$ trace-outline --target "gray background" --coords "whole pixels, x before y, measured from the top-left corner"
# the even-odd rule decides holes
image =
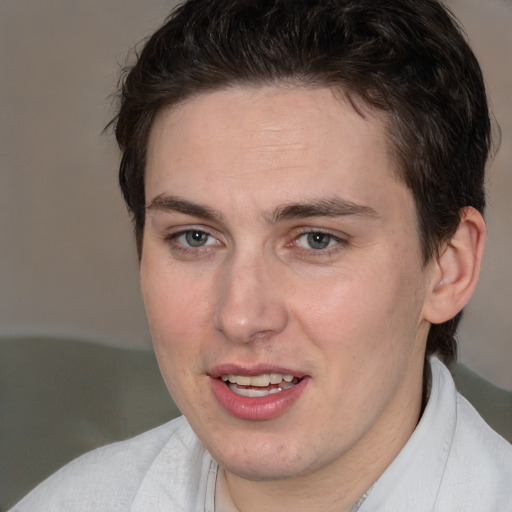
[[[150,346],[150,338],[138,289],[136,257],[128,218],[116,184],[118,154],[112,137],[100,133],[112,114],[110,95],[114,89],[120,67],[125,61],[127,52],[135,43],[152,32],[169,12],[174,2],[159,0],[0,0],[0,335],[45,334],[87,339],[132,347]],[[489,241],[479,288],[467,311],[460,335],[462,360],[494,382],[512,390],[512,306],[512,273],[509,266],[512,259],[512,63],[512,2],[505,0],[451,0],[449,4],[461,19],[483,67],[495,113],[502,130],[502,146],[490,169],[488,187],[490,196],[488,213]]]

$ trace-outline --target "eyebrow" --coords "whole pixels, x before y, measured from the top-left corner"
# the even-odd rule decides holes
[[[162,194],[154,198],[146,208],[146,210],[151,211],[176,212],[212,221],[219,221],[222,219],[222,215],[216,209],[173,196]]]
[[[359,216],[373,218],[379,217],[376,211],[370,207],[339,198],[331,198],[300,202],[287,204],[277,208],[270,217],[272,223],[276,223],[282,220],[286,220],[303,219],[313,217],[326,217]],[[175,196],[162,194],[154,198],[146,208],[149,211],[176,212],[210,221],[222,222],[222,214],[217,210],[205,205],[189,201]]]
[[[324,217],[359,216],[373,218],[379,217],[376,211],[370,207],[339,198],[331,198],[312,201],[302,202],[285,205],[277,209],[273,215],[273,221],[285,220],[302,219],[312,217]]]

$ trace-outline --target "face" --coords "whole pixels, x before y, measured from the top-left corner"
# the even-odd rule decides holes
[[[305,475],[359,458],[379,458],[379,450],[397,444],[397,452],[415,427],[420,411],[424,347],[429,325],[423,317],[431,279],[428,267],[422,265],[413,198],[409,190],[400,182],[388,146],[385,120],[375,113],[358,114],[348,102],[333,95],[330,89],[276,87],[232,89],[201,95],[177,108],[161,113],[155,123],[149,139],[146,182],[147,214],[140,271],[142,290],[157,356],[166,383],[175,400],[208,450],[230,473],[249,480],[268,480]]]

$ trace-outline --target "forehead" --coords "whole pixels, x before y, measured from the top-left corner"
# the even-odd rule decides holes
[[[252,136],[257,137],[258,133],[266,138],[273,130],[275,134],[286,131],[288,136],[299,136],[304,134],[319,146],[320,139],[329,142],[331,138],[325,139],[326,134],[337,136],[333,129],[337,125],[338,132],[340,118],[350,118],[350,123],[364,126],[364,131],[382,134],[387,139],[388,125],[386,113],[367,106],[360,97],[337,88],[322,87],[318,88],[296,85],[278,84],[270,86],[255,86],[233,87],[196,95],[179,104],[163,110],[158,114],[150,132],[149,141],[150,145],[162,130],[175,128],[187,143],[195,142],[201,145],[207,136],[209,141],[213,141],[216,135],[220,138],[229,131],[233,137],[233,148],[238,141],[240,143],[248,128]],[[191,128],[195,133],[193,140],[185,139],[190,133],[185,128]],[[212,130],[208,135],[207,130],[222,126],[222,132]]]
[[[151,131],[148,146],[146,174],[146,201],[162,193],[183,195],[195,199],[209,199],[222,202],[231,200],[226,196],[215,195],[216,189],[234,192],[242,200],[249,200],[244,206],[260,204],[285,196],[295,202],[310,194],[321,198],[336,193],[360,204],[378,199],[375,186],[377,182],[386,190],[386,185],[399,186],[394,160],[390,155],[385,114],[356,105],[340,94],[335,95],[330,88],[316,88],[271,86],[248,88],[233,88],[199,95],[178,106],[160,113]],[[265,194],[258,194],[263,186]]]

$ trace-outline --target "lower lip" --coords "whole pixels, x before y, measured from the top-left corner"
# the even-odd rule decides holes
[[[251,420],[268,420],[278,417],[291,408],[301,395],[310,380],[310,377],[303,377],[294,387],[263,397],[247,397],[239,395],[230,390],[226,383],[220,379],[211,378],[212,390],[215,397],[222,407],[230,414],[238,419]]]

